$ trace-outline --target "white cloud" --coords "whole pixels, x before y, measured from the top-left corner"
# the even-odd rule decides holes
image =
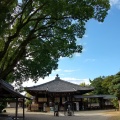
[[[65,77],[60,79],[73,83],[78,84],[85,82],[83,83],[90,84],[89,79],[89,78],[80,79],[76,78]]]
[[[65,59],[65,57],[60,57],[59,60],[61,60]]]
[[[73,54],[77,57],[81,56],[81,53],[75,53]]]
[[[119,3],[119,0],[110,0],[110,3],[111,5],[115,5]]]
[[[61,69],[55,69],[57,70],[53,70],[52,73],[56,73],[62,71]]]
[[[81,79],[81,82],[79,83],[83,83],[90,84],[89,78],[84,78],[86,79]]]
[[[87,38],[89,36],[86,34],[82,36],[85,38]]]
[[[63,73],[71,73],[71,72],[74,72],[78,70],[70,70],[70,69],[62,70],[62,69],[57,69],[57,70],[54,70],[52,71],[52,74],[58,74],[63,76],[64,74]],[[61,72],[62,72],[62,73]]]
[[[45,79],[40,78],[36,83],[34,82],[30,79],[30,80],[23,83],[23,87],[29,87],[39,85],[50,81],[55,79],[55,76],[51,76],[49,77],[45,77]]]
[[[120,8],[120,0],[110,0],[110,5],[112,6],[116,6],[119,10]]]
[[[64,72],[70,73],[76,71],[74,70],[64,70]]]

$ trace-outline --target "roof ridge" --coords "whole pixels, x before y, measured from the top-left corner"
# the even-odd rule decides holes
[[[63,80],[58,77],[56,78],[55,79],[48,82],[42,84],[29,87],[24,87],[27,88],[31,88],[38,87],[51,83],[55,81],[61,81],[65,83],[67,83],[71,85],[75,85],[76,87],[85,88],[90,88],[86,86],[84,87],[74,83],[72,83],[68,81]]]

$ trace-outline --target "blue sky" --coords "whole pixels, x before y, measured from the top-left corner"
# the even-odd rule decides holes
[[[94,20],[90,20],[86,25],[86,32],[83,38],[82,39],[78,39],[77,43],[83,45],[83,52],[80,54],[74,54],[72,58],[61,58],[59,62],[59,65],[57,70],[52,72],[52,74],[48,77],[47,77],[43,80],[44,79],[39,79],[39,80],[36,84],[31,82],[31,81],[24,83],[24,86],[31,86],[41,84],[49,81],[54,79],[57,73],[58,75],[59,73],[59,77],[64,80],[75,83],[79,84],[83,82],[89,83],[89,79],[93,80],[95,78],[100,76],[104,76],[113,75],[120,71],[120,52],[119,54],[120,48],[120,32],[119,34],[120,28],[120,0],[110,0],[111,2],[111,8],[108,15],[103,23],[100,23]]]

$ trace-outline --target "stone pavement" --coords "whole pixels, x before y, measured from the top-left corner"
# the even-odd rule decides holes
[[[106,114],[106,112],[113,111],[115,110],[105,110],[89,111],[83,111],[75,112],[73,116],[65,116],[63,112],[61,112],[59,113],[59,117],[54,116],[54,113],[52,112],[46,112],[48,113],[40,112],[28,112],[25,110],[26,111],[25,114],[25,120],[108,120],[108,119],[110,116]],[[7,110],[7,114],[12,115],[14,115],[15,112],[13,108],[8,108],[10,109],[5,109]],[[19,109],[19,115],[22,115],[22,109]],[[18,119],[21,120],[23,119]]]

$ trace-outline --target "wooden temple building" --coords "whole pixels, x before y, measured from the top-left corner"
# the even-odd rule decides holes
[[[106,101],[107,105],[106,103],[107,106],[111,106],[111,103],[109,103],[108,99],[112,97],[109,95],[85,95],[83,94],[88,93],[94,90],[94,88],[92,87],[82,87],[79,85],[68,82],[60,79],[57,74],[55,79],[49,82],[36,86],[30,87],[26,87],[25,90],[30,94],[33,96],[33,102],[29,109],[32,111],[49,111],[54,109],[55,102],[59,104],[59,109],[60,111],[64,111],[67,110],[68,106],[69,105],[70,105],[72,110],[76,111],[94,109],[104,109],[106,108],[105,103]],[[96,99],[99,101],[99,105],[98,103],[93,104],[92,101],[92,100]]]

